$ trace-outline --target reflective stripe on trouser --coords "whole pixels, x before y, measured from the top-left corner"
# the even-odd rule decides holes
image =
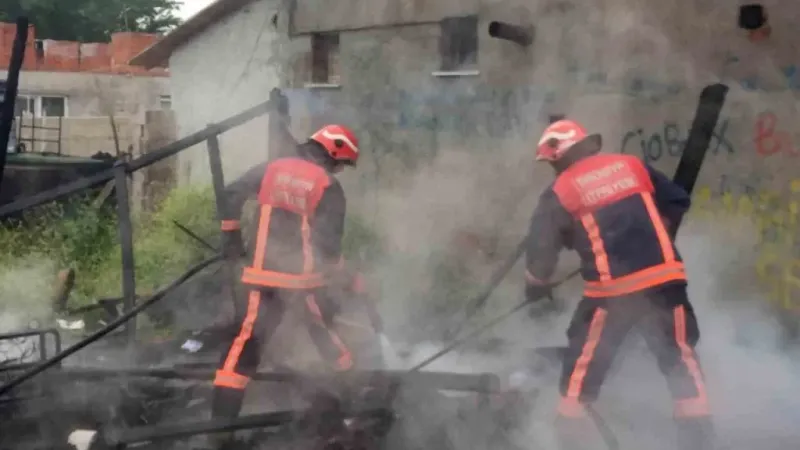
[[[308,331],[321,356],[336,370],[347,370],[353,367],[353,358],[351,353],[337,334],[324,322],[322,310],[315,299],[315,295],[289,290],[264,289],[250,291],[246,313],[239,332],[230,345],[221,362],[214,381],[214,386],[240,390],[244,389],[257,369],[260,359],[261,345],[266,344],[280,323],[284,313],[286,300],[299,300],[298,294],[304,296],[310,318],[307,322]]]
[[[307,294],[305,298],[306,307],[310,317],[307,323],[309,334],[319,351],[321,356],[325,359],[334,370],[341,371],[351,370],[354,363],[352,354],[340,337],[334,330],[329,320],[326,320],[326,314],[314,294]]]
[[[596,399],[616,352],[627,334],[635,324],[639,326],[650,350],[656,355],[660,370],[667,380],[670,392],[675,402],[674,409],[676,417],[707,417],[710,413],[704,380],[694,349],[699,336],[696,320],[685,296],[685,286],[664,287],[663,293],[630,296],[608,299],[584,298],[578,306],[568,332],[569,348],[564,360],[560,386],[562,399],[559,405],[559,414],[565,417],[582,417],[585,413],[583,405]],[[647,298],[653,295],[669,296],[670,298]]]
[[[280,323],[284,312],[284,306],[276,291],[272,289],[268,290],[251,290],[248,295],[246,312],[239,331],[224,354],[217,371],[214,381],[214,386],[241,390],[245,389],[252,375],[256,371],[260,361],[261,342],[267,341]]]

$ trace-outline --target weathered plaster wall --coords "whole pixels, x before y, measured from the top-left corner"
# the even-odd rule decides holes
[[[280,85],[283,69],[276,59],[282,54],[276,43],[280,37],[278,30],[285,30],[286,17],[282,17],[277,30],[270,21],[277,10],[277,2],[273,0],[256,1],[223,20],[173,53],[170,59],[173,107],[176,113],[179,136],[184,136],[202,129],[212,123],[220,121],[266,100],[271,89]],[[225,154],[226,174],[229,178],[245,169],[247,165],[266,159],[267,119],[262,117],[223,135],[221,141]],[[188,150],[181,155],[181,180],[210,181],[204,144],[195,149]]]
[[[170,95],[170,79],[166,77],[98,74],[74,72],[47,72],[31,71],[22,73],[19,85],[19,94],[34,96],[63,96],[67,98],[67,116],[72,117],[104,117],[112,107],[115,114],[126,115],[143,115],[145,111],[160,109],[161,96]],[[6,78],[6,71],[0,71],[0,78]]]
[[[792,275],[785,267],[792,267],[796,217],[796,163],[800,148],[800,135],[796,135],[800,58],[792,32],[800,14],[799,4],[785,0],[766,0],[774,34],[767,42],[750,43],[736,27],[737,2],[719,0],[695,2],[600,0],[594,2],[498,0],[446,1],[429,2],[389,0],[371,2],[304,0],[279,4],[273,0],[262,0],[224,21],[173,55],[171,67],[175,106],[182,135],[264,100],[272,86],[289,87],[295,136],[303,136],[324,119],[344,122],[358,129],[366,155],[358,175],[345,175],[348,186],[393,183],[392,193],[356,203],[387,224],[413,221],[414,213],[400,206],[412,195],[426,200],[434,191],[439,201],[420,206],[429,221],[405,226],[409,242],[413,236],[435,242],[463,223],[478,222],[477,227],[508,230],[517,239],[535,200],[530,173],[538,186],[553,178],[545,169],[532,170],[531,149],[550,114],[565,114],[583,121],[592,130],[603,134],[606,150],[636,153],[669,173],[673,170],[702,86],[722,80],[732,89],[712,144],[712,153],[701,175],[698,202],[723,206],[726,216],[737,215],[758,222],[759,238],[754,258],[772,263],[762,274],[786,299]],[[440,64],[438,45],[440,18],[475,13],[480,17],[479,76],[433,77]],[[341,86],[336,89],[305,89],[310,48],[307,32],[341,30]],[[263,158],[265,135],[263,124],[223,143],[226,163],[241,168]],[[536,42],[528,49],[488,37],[488,23],[493,20],[536,25]],[[401,171],[412,162],[435,161],[433,168]],[[204,163],[192,164],[191,172],[208,174]],[[276,29],[269,22],[276,10],[279,14]],[[722,231],[731,222],[715,221]]]
[[[438,67],[438,25],[426,23],[400,28],[365,29],[381,19],[357,14],[334,23],[336,10],[326,15],[323,29],[358,28],[342,34],[342,88],[337,92],[317,92],[313,100],[297,101],[313,110],[325,109],[324,97],[338,114],[346,110],[368,140],[365,148],[386,160],[460,150],[475,155],[493,154],[510,163],[506,166],[476,155],[469,175],[505,170],[501,178],[481,189],[493,191],[474,207],[486,212],[513,211],[526,185],[509,181],[519,176],[528,177],[530,152],[549,114],[564,114],[583,121],[587,127],[603,134],[607,150],[638,154],[670,174],[674,169],[702,86],[719,80],[731,86],[730,96],[713,139],[710,157],[702,172],[697,196],[698,212],[738,216],[754,222],[756,245],[738,258],[757,264],[759,278],[767,283],[784,306],[795,305],[794,247],[796,240],[798,176],[794,166],[798,147],[793,124],[797,119],[798,63],[797,46],[790,34],[800,9],[788,1],[763,1],[769,12],[774,33],[767,42],[750,43],[736,26],[737,3],[707,2],[676,7],[670,2],[638,2],[611,0],[584,4],[577,2],[482,2],[472,10],[463,3],[437,2],[447,16],[478,12],[480,23],[479,76],[443,79],[430,76]],[[528,50],[488,36],[487,27],[490,20],[536,25],[536,41]],[[299,29],[313,29],[313,7],[307,7]],[[715,219],[716,233],[725,234],[734,222]],[[522,213],[511,228],[522,230],[526,213]],[[551,178],[546,172],[537,172],[544,181]]]

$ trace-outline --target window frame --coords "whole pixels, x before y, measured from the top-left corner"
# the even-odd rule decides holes
[[[477,15],[464,15],[466,16],[449,17],[442,19],[440,23],[439,53],[440,57],[440,73],[473,72],[479,68],[478,54],[479,48],[479,19]]]
[[[41,94],[19,93],[15,101],[15,117],[18,117],[22,115],[38,118],[49,117],[60,117],[58,116],[43,116],[43,98],[58,98],[63,100],[64,104],[64,112],[61,117],[69,117],[69,97],[64,95],[54,94]],[[34,110],[23,110],[21,114],[17,114],[17,109],[23,99],[26,103],[26,108],[31,105]]]
[[[35,116],[36,106],[35,102],[36,96],[31,95],[27,94],[18,94],[15,101],[15,111],[14,116],[17,117],[25,115]],[[21,104],[20,101],[24,99],[25,103],[25,108],[18,115],[17,112]]]
[[[63,118],[68,117],[68,97],[63,95],[44,94],[36,96],[36,101],[37,117],[61,117]],[[55,98],[63,100],[63,114],[60,116],[45,116],[42,114],[44,110],[43,107],[43,98]]]
[[[159,98],[159,108],[162,110],[172,110],[172,99],[171,95],[160,95]],[[164,107],[165,101],[168,102],[169,107],[167,108]]]
[[[341,43],[340,34],[337,32],[326,32],[324,33],[312,33],[311,38],[310,65],[309,70],[309,84],[316,85],[339,85],[341,78],[340,67]]]

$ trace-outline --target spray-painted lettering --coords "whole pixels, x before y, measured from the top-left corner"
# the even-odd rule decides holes
[[[738,67],[746,66],[748,70],[755,64],[743,61],[736,55],[728,55],[723,66],[723,71],[731,76],[723,76],[738,83],[743,90],[753,92],[777,92],[789,90],[800,90],[800,70],[796,64],[790,64],[779,67],[781,75],[780,80],[776,80],[771,76],[772,82],[766,81],[757,74],[744,77],[743,78],[735,76],[732,72],[736,71]]]
[[[757,198],[759,193],[757,186],[762,182],[761,178],[756,175],[743,176],[730,174],[724,174],[719,177],[719,182],[716,193],[723,196],[727,195],[744,196],[753,199]]]
[[[769,110],[758,115],[754,127],[753,135],[754,144],[757,154],[764,157],[781,154],[793,157],[800,155],[800,152],[796,147],[791,136],[785,131],[780,128],[778,119],[776,115]]]
[[[632,76],[625,80],[613,81],[607,72],[598,70],[594,67],[574,60],[567,62],[566,73],[572,83],[580,86],[588,92],[595,92],[599,93],[614,92],[623,93],[635,97],[663,98],[680,94],[685,90],[685,83],[680,81],[667,81],[646,76]]]
[[[738,80],[739,84],[744,90],[754,92],[758,91],[763,92],[771,92],[789,90],[800,90],[800,71],[796,65],[789,65],[779,68],[783,78],[780,83],[766,83],[758,76],[752,76]]]
[[[489,86],[454,86],[447,89],[440,89],[433,91],[399,91],[396,98],[397,124],[398,129],[424,130],[434,132],[456,133],[466,135],[482,135],[495,138],[504,137],[516,130],[524,129],[529,123],[529,117],[524,111],[545,101],[547,91],[533,87],[523,87],[512,89],[497,88]]]
[[[679,157],[682,151],[688,134],[688,127],[682,129],[677,122],[665,121],[657,131],[647,133],[644,128],[637,128],[626,133],[623,137],[621,143],[621,153],[638,154],[646,161],[655,162],[666,156]],[[712,134],[711,149],[715,155],[723,151],[733,155],[734,147],[727,137],[727,131],[729,123],[729,119],[723,119]]]

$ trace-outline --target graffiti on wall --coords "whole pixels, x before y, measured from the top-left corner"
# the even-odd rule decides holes
[[[758,184],[764,181],[756,175],[744,176],[726,175],[722,176],[718,186],[705,186],[697,190],[694,196],[692,214],[713,217],[715,222],[730,223],[727,219],[734,216],[745,218],[753,223],[755,227],[756,239],[754,271],[759,281],[769,294],[767,298],[776,308],[793,314],[800,313],[800,226],[800,178],[789,182],[783,192],[759,189]],[[729,227],[723,227],[717,231],[723,233],[730,231]]]
[[[753,142],[757,155],[764,156],[782,155],[792,157],[800,156],[800,150],[796,144],[793,137],[786,129],[781,126],[777,117],[772,111],[766,111],[759,114],[756,118],[753,129]]]
[[[616,93],[623,94],[633,97],[644,97],[654,99],[663,99],[677,96],[685,92],[687,88],[686,80],[666,80],[649,75],[632,73],[628,76],[616,81],[612,80],[607,72],[598,70],[593,67],[584,67],[575,61],[568,63],[566,69],[567,77],[572,84],[582,86],[590,93]]]
[[[789,90],[795,91],[800,90],[800,67],[796,64],[785,64],[775,67],[775,73],[771,78],[775,81],[767,81],[764,77],[757,75],[751,75],[743,78],[731,77],[743,90],[750,92],[777,92]],[[737,55],[728,55],[723,65],[723,72],[729,72],[736,65],[744,63]]]
[[[480,133],[495,137],[506,137],[510,131],[528,126],[541,103],[547,100],[548,92],[531,87],[512,89],[451,85],[438,91],[390,89],[382,92],[381,106],[365,117],[362,107],[348,102],[348,93],[340,91],[311,94],[287,92],[291,95],[301,95],[306,108],[320,114],[333,112],[339,117],[355,114],[359,120],[365,120],[366,135],[375,135],[387,140],[385,152],[403,147],[408,154],[425,150],[418,144],[412,149],[403,146],[409,143],[420,143],[417,133],[406,142],[393,133],[397,130],[409,130],[432,134],[442,131],[455,132],[470,136]],[[756,224],[758,243],[754,270],[778,306],[784,309],[800,311],[800,179],[791,181],[782,192],[765,191],[764,186],[774,186],[774,181],[761,168],[753,168],[749,174],[739,169],[721,174],[710,184],[696,191],[694,214],[735,214],[753,220]],[[753,155],[773,158],[798,156],[800,142],[794,142],[788,125],[782,124],[778,115],[768,110],[756,115],[752,122],[739,123],[737,118],[722,118],[712,135],[711,154],[755,159]],[[619,148],[623,153],[634,154],[650,162],[679,157],[688,135],[690,123],[680,120],[668,119],[651,125],[634,127],[621,134]],[[384,148],[377,142],[371,142],[370,149]],[[717,218],[713,223],[728,223],[723,219]],[[377,122],[386,123],[383,128],[377,127]],[[746,137],[737,130],[745,130]],[[381,113],[385,109],[388,115]]]
[[[527,110],[535,114],[551,94],[548,90],[535,86],[524,86],[513,88],[500,88],[489,86],[476,86],[454,85],[429,91],[399,91],[397,97],[397,126],[401,129],[409,129],[456,133],[468,135],[481,134],[491,138],[500,138],[528,126],[536,120],[534,114],[526,114]]]
[[[648,128],[638,127],[627,132],[623,136],[619,147],[621,153],[634,154],[649,162],[656,162],[666,156],[677,157],[681,154],[688,135],[690,124],[683,126],[677,121],[666,120],[657,126]],[[723,153],[728,154],[735,154],[734,145],[728,138],[727,133],[729,125],[729,119],[721,119],[719,124],[712,134],[710,149],[713,154]]]

